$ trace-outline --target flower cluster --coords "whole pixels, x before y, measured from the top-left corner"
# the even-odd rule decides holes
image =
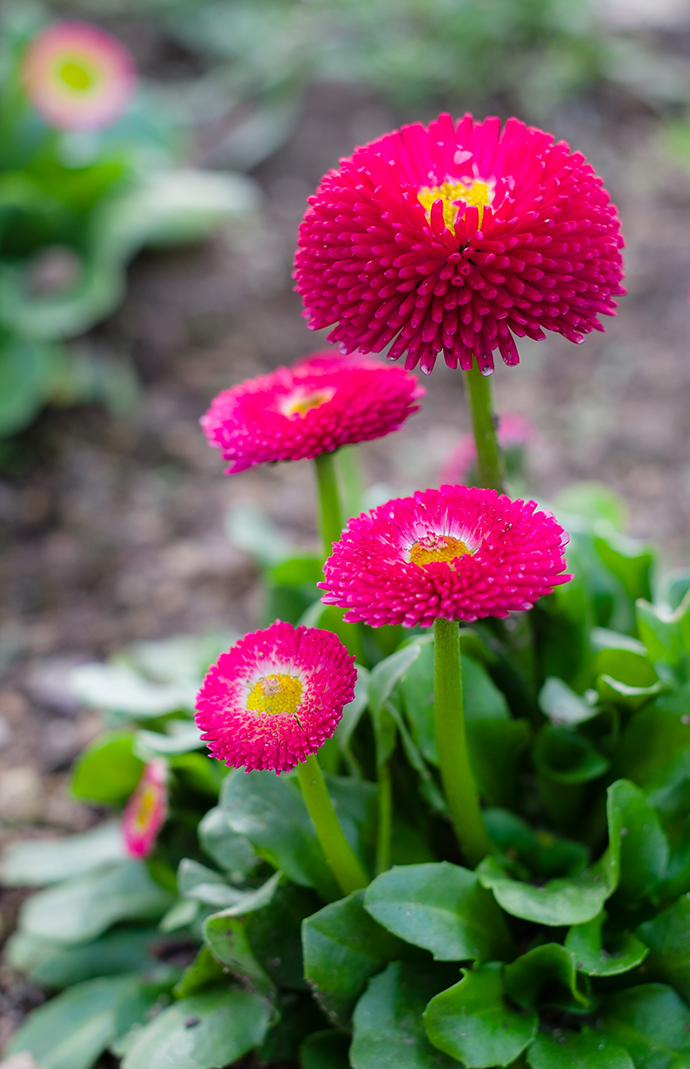
[[[135,87],[136,75],[131,55],[116,38],[98,27],[79,21],[62,21],[50,25],[32,41],[24,58],[22,74],[27,94],[36,109],[49,124],[65,130],[100,129],[113,123],[124,111]]]
[[[167,797],[167,787],[168,771],[166,762],[159,758],[147,764],[137,787],[128,802],[123,815],[122,831],[127,851],[134,858],[147,857],[153,849],[159,832],[168,816]]]
[[[245,635],[212,666],[205,678],[197,699],[196,721],[213,756],[230,765],[250,771],[254,769],[289,770],[315,752],[334,732],[345,705],[353,699],[356,674],[352,657],[334,633],[276,621],[270,628]]]
[[[376,627],[391,624],[430,626],[436,618],[473,621],[486,616],[505,617],[512,611],[530,609],[535,601],[572,577],[562,574],[565,566],[564,547],[569,538],[551,515],[536,510],[536,502],[513,501],[493,490],[451,486],[417,492],[413,497],[393,500],[350,521],[324,567],[325,581],[319,584],[326,592],[322,602],[346,608],[345,620],[365,622]]]
[[[300,228],[294,275],[312,330],[337,324],[328,337],[344,351],[379,352],[390,344],[388,356],[395,360],[407,352],[406,366],[430,372],[441,350],[449,367],[471,368],[474,355],[483,372],[494,370],[493,353],[497,348],[507,365],[519,362],[514,336],[540,339],[550,329],[577,343],[592,329],[603,329],[597,316],[615,314],[615,296],[622,293],[621,226],[606,189],[584,157],[544,132],[511,118],[502,131],[497,117],[475,122],[470,114],[456,123],[445,113],[427,127],[415,122],[361,147],[321,180]]]
[[[207,439],[230,463],[226,473],[233,474],[263,463],[291,460],[310,459],[343,446],[378,438],[397,430],[419,406],[416,402],[425,392],[412,375],[399,368],[388,367],[362,357],[345,358],[328,351],[319,351],[289,367],[281,367],[271,374],[246,381],[219,394],[200,421]]]

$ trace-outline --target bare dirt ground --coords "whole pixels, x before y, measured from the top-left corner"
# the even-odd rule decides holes
[[[80,709],[66,688],[66,672],[76,663],[104,656],[131,641],[223,627],[248,629],[254,622],[258,596],[255,568],[225,537],[222,518],[231,503],[254,500],[303,543],[315,538],[311,469],[307,461],[225,477],[219,457],[206,444],[197,423],[215,391],[316,349],[324,339],[307,331],[290,280],[290,265],[303,204],[325,170],[357,143],[396,125],[396,117],[362,91],[322,85],[311,92],[298,128],[285,148],[255,172],[266,194],[260,217],[196,249],[141,257],[131,270],[129,294],[120,312],[94,333],[95,343],[129,354],[144,384],[141,408],[130,420],[117,421],[96,408],[47,413],[22,437],[19,467],[0,476],[2,614],[0,633],[0,843],[20,835],[55,834],[88,826],[99,814],[69,800],[65,791],[66,770],[77,752],[99,729],[94,713]],[[690,366],[687,339],[690,322],[690,172],[661,149],[656,117],[619,100],[565,107],[551,128],[589,156],[618,204],[627,242],[627,295],[604,335],[589,336],[578,348],[559,338],[521,345],[522,366],[498,369],[495,378],[497,409],[527,415],[540,429],[529,460],[533,492],[547,499],[572,480],[597,478],[618,491],[630,505],[630,533],[660,543],[665,566],[690,563]],[[468,429],[460,375],[439,365],[427,381],[424,407],[400,433],[361,449],[369,482],[385,481],[400,492],[435,483],[442,460],[460,433]],[[3,899],[3,921],[8,930],[18,896]]]

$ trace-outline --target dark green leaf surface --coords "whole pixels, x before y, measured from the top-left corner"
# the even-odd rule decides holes
[[[503,996],[502,967],[499,963],[490,963],[473,971],[462,969],[463,979],[452,987],[435,996],[429,1003],[423,1017],[428,1037],[435,1046],[471,1069],[509,1065],[517,1058],[536,1034],[538,1022],[537,1014],[518,1012],[506,1003]]]
[[[327,906],[303,921],[302,932],[305,976],[323,1010],[335,1024],[347,1025],[355,1002],[363,990],[369,977],[381,970],[386,962],[402,956],[406,950],[404,944],[375,922],[364,908],[364,891],[358,891],[343,899]]]
[[[690,1011],[671,987],[660,984],[646,984],[630,988],[608,996],[604,1001],[597,1015],[597,1027],[600,1032],[609,1035],[629,1052],[637,1069],[684,1069],[690,1062]]]
[[[686,1000],[690,999],[690,895],[684,893],[675,903],[652,919],[639,926],[638,933],[650,950],[649,956],[645,963],[649,977],[672,984]]]
[[[610,889],[600,873],[588,870],[577,876],[549,880],[540,887],[510,877],[494,858],[486,858],[477,869],[482,885],[491,890],[500,906],[513,916],[551,926],[580,924],[590,920],[598,914],[610,893]]]
[[[604,911],[588,923],[572,927],[568,933],[565,942],[566,949],[572,953],[578,970],[590,976],[611,976],[627,972],[640,964],[647,956],[648,950],[644,943],[629,931],[619,932],[611,936],[604,947],[602,936],[606,916]]]
[[[209,947],[205,945],[201,947],[195,959],[187,968],[175,986],[174,991],[175,998],[185,998],[202,990],[207,987],[220,984],[225,979],[223,968],[213,956]]]
[[[564,947],[554,942],[535,947],[504,968],[504,989],[517,1005],[528,1010],[540,1007],[556,1007],[580,1013],[590,1008],[592,1004],[591,998],[579,985],[574,956]]]
[[[428,949],[437,960],[452,961],[499,958],[510,954],[511,940],[500,913],[491,897],[480,885],[475,873],[447,862],[396,867],[376,878],[366,891],[365,904],[367,911],[385,928],[407,942]]]
[[[427,972],[416,966],[393,962],[382,973],[370,980],[367,990],[356,1006],[353,1021],[353,1039],[350,1051],[350,1062],[353,1069],[452,1069],[457,1063],[431,1045],[427,1037],[422,1016],[426,1005],[444,983],[437,972]]]
[[[350,1065],[349,1056],[350,1036],[333,1029],[313,1032],[302,1044],[300,1050],[300,1069],[349,1069]]]
[[[626,1050],[606,1036],[583,1029],[580,1033],[558,1030],[558,1034],[540,1032],[528,1050],[527,1060],[532,1069],[635,1069],[634,1063]]]
[[[632,902],[639,901],[653,890],[664,875],[669,857],[669,847],[656,812],[649,804],[640,789],[627,780],[620,780],[610,786],[607,793],[607,810],[609,833],[609,854],[613,862],[614,879],[617,870],[617,895]]]
[[[644,787],[659,771],[682,751],[690,748],[690,684],[686,684],[674,693],[660,696],[633,715],[625,729],[616,756],[615,770],[619,774]]]
[[[138,1033],[122,1063],[122,1069],[221,1069],[263,1042],[270,1019],[270,1004],[256,993],[225,987],[215,990],[211,990],[183,999],[164,1010]]]

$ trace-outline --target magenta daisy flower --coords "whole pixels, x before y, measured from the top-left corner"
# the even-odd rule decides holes
[[[149,855],[153,849],[159,832],[167,818],[167,787],[168,771],[166,762],[162,759],[153,759],[145,768],[139,783],[130,798],[123,813],[122,830],[127,851],[132,857],[143,858]]]
[[[441,481],[449,483],[464,483],[477,459],[477,450],[473,434],[466,434],[461,437],[443,465],[441,473]],[[522,449],[535,434],[537,430],[530,421],[521,415],[508,413],[500,417],[497,435],[499,444],[504,451]]]
[[[472,368],[473,353],[485,374],[494,369],[493,354],[497,348],[507,365],[519,363],[514,336],[541,339],[551,329],[578,343],[591,329],[602,329],[598,314],[615,315],[615,296],[623,293],[620,224],[610,197],[585,157],[549,134],[510,118],[501,133],[498,117],[475,123],[470,114],[456,123],[444,113],[427,128],[415,122],[358,149],[323,178],[301,225],[293,274],[312,330],[336,324],[328,338],[345,351],[379,352],[392,342],[388,355],[393,360],[407,352],[406,366],[430,372],[441,350],[449,367]]]
[[[536,502],[513,501],[493,490],[448,485],[418,492],[412,497],[393,500],[350,521],[324,567],[325,582],[317,584],[327,591],[321,601],[346,608],[345,620],[362,621],[376,627],[389,624],[430,626],[436,618],[471,621],[488,616],[505,617],[512,611],[530,609],[535,601],[572,577],[562,574],[565,566],[564,549],[569,537],[550,514],[535,510]]]
[[[24,58],[22,72],[25,89],[34,107],[49,124],[65,130],[103,128],[117,120],[125,109],[135,87],[136,75],[131,55],[116,38],[96,26],[78,21],[61,21],[48,26],[31,42]]]
[[[333,632],[276,621],[268,628],[244,636],[211,667],[204,680],[196,702],[196,721],[213,756],[232,766],[280,772],[291,769],[317,751],[333,734],[342,714],[343,707],[353,699],[356,671],[353,658]]]
[[[420,407],[417,402],[426,392],[409,372],[377,363],[364,357],[343,357],[329,351],[319,351],[289,367],[281,367],[271,374],[246,381],[219,394],[200,422],[208,440],[230,463],[226,474],[233,474],[263,463],[290,460],[310,459],[341,446],[374,439],[395,431]]]

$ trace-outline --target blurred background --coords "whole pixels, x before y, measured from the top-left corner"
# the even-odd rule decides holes
[[[526,488],[546,503],[572,480],[601,479],[626,499],[632,535],[659,543],[666,567],[690,560],[690,305],[690,0],[104,0],[45,4],[4,1],[0,37],[0,568],[0,837],[15,837],[18,828],[77,829],[92,817],[64,795],[64,770],[99,727],[67,685],[71,669],[135,642],[204,631],[249,629],[260,611],[256,565],[246,552],[257,523],[273,521],[296,546],[314,543],[311,467],[305,462],[225,477],[197,422],[218,390],[292,360],[324,344],[305,325],[289,278],[298,222],[321,175],[358,144],[412,119],[427,121],[441,110],[517,116],[554,133],[588,156],[615,200],[624,225],[628,292],[615,319],[577,348],[558,337],[522,345],[519,369],[499,367],[494,378],[498,411],[524,417],[536,428],[527,444]],[[422,411],[402,431],[361,451],[373,499],[436,483],[461,434],[469,430],[459,375],[437,364]],[[98,83],[90,111],[71,111],[46,73],[65,54],[62,75],[73,89]],[[75,19],[103,30],[73,39]]]

